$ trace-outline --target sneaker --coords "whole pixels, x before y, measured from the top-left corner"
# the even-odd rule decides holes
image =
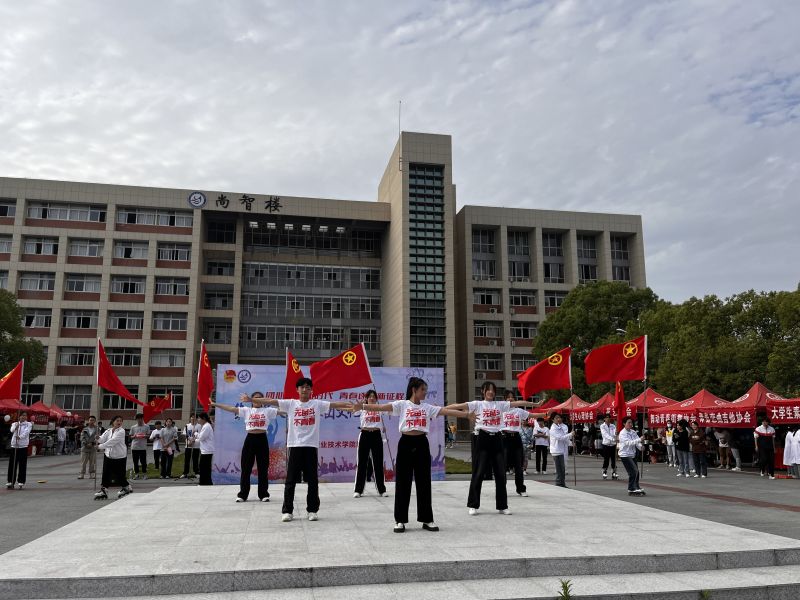
[[[12,489],[13,487],[13,483],[9,482],[5,484],[7,489]]]
[[[527,492],[519,492],[518,495],[524,497],[528,497],[528,496]]]
[[[264,497],[260,499],[260,502],[269,502],[270,500],[270,498],[268,497]]]
[[[84,475],[80,475],[76,478],[79,479],[84,479]]]
[[[522,474],[527,476],[528,475],[528,471],[526,470],[524,470],[523,472],[524,473]]]
[[[127,487],[120,489],[118,493],[118,498],[122,498],[133,492],[131,486],[127,486]]]
[[[635,490],[635,493],[644,493],[644,490],[641,488],[639,488]]]
[[[720,465],[715,468],[719,469],[723,469],[725,468],[724,465]]]
[[[393,529],[393,532],[397,533],[401,533],[405,532],[405,524],[397,522]]]
[[[705,475],[701,475],[701,478],[707,478],[707,476]]]
[[[317,521],[318,519],[318,514],[315,512],[309,512],[308,515],[308,520],[311,521]]]
[[[17,485],[17,489],[20,490],[22,490],[23,489],[25,484],[23,483],[18,483]],[[774,479],[774,477],[770,477],[773,479]]]
[[[700,477],[699,475],[695,473],[693,477],[695,478],[699,478]]]
[[[499,513],[503,515],[510,515],[512,514],[510,510],[510,509],[507,508],[505,509],[498,510]]]
[[[541,472],[537,470],[536,472],[535,470],[535,474],[541,474]]]
[[[387,497],[389,496],[387,492],[384,492],[379,495],[382,497]]]
[[[289,522],[293,520],[293,515],[290,513],[283,513],[281,518],[282,522]]]
[[[187,478],[187,475],[186,474],[182,474],[178,479],[183,479]]]
[[[353,498],[359,498],[363,495],[361,493],[355,492],[354,491]]]
[[[469,508],[468,514],[471,516],[475,516],[479,514],[479,510],[476,508]]]
[[[606,472],[603,472],[602,474],[602,478],[605,479],[607,479],[608,476]]]
[[[679,473],[678,472],[677,477],[681,477],[685,474],[682,473]]]
[[[760,474],[761,477],[764,477],[765,475],[764,471],[763,473],[762,471]]]
[[[770,480],[774,480],[775,478],[775,476],[770,475],[769,478]],[[19,489],[23,488],[22,487],[22,484],[19,484]]]
[[[428,531],[435,532],[439,532],[439,527],[433,522],[429,522],[431,523],[423,523],[422,528]]]
[[[741,468],[737,467],[735,467],[731,469],[732,471],[739,472],[741,471]]]
[[[545,474],[545,475],[549,473],[545,470],[541,472],[543,473],[541,474]]]
[[[686,473],[685,476],[686,478],[690,477],[690,474]]]
[[[237,495],[235,502],[238,503],[242,503],[247,501],[245,499],[238,496]]]

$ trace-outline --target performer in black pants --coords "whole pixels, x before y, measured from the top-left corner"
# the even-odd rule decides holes
[[[123,497],[133,491],[126,477],[126,470],[127,448],[125,440],[126,435],[121,416],[115,416],[111,422],[111,427],[104,432],[99,438],[98,448],[104,451],[103,471],[100,490],[95,495],[95,500],[103,500],[107,498],[107,490],[115,481],[120,487],[118,498]]]
[[[246,434],[241,453],[240,464],[241,469],[240,488],[236,498],[236,502],[247,502],[251,485],[250,481],[254,463],[257,467],[259,501],[268,502],[270,497],[268,490],[269,484],[269,445],[267,431],[270,422],[274,421],[278,415],[277,409],[273,407],[263,407],[257,408],[239,407],[211,402],[211,406],[235,414],[244,420]],[[254,397],[251,399],[255,405],[258,400]]]
[[[546,425],[543,417],[536,418],[536,424],[533,428],[533,433],[535,457],[535,466],[537,474],[543,473],[547,475],[547,459],[549,448],[549,429]]]
[[[362,410],[360,417],[360,432],[358,444],[357,468],[354,492],[354,498],[360,498],[364,492],[365,483],[371,471],[379,496],[388,496],[384,481],[382,419],[378,412]],[[373,390],[368,390],[365,395],[365,403],[378,403],[377,391]]]
[[[390,412],[395,416],[401,417],[399,427],[401,438],[398,444],[395,472],[395,498],[394,513],[395,523],[394,532],[401,533],[405,531],[405,526],[408,522],[408,508],[410,503],[412,482],[416,484],[417,500],[417,520],[423,523],[423,528],[429,531],[440,531],[433,520],[431,485],[431,456],[427,436],[430,420],[438,416],[446,416],[467,417],[466,413],[449,407],[443,408],[422,402],[427,395],[427,384],[421,378],[411,377],[407,387],[406,400],[400,400],[387,404],[370,404],[356,405],[356,410],[364,410],[378,412]]]
[[[199,469],[199,485],[204,486],[213,485],[212,476],[212,472],[213,454],[215,450],[214,441],[214,431],[207,413],[203,412],[198,415],[198,422],[200,429],[194,442],[199,445],[200,452]]]
[[[761,425],[755,429],[754,434],[759,459],[760,473],[761,477],[768,475],[770,479],[774,479],[775,434],[775,429],[770,426],[770,422],[768,418],[764,417],[761,422]]]
[[[22,490],[26,482],[27,456],[28,448],[30,440],[30,435],[33,425],[28,419],[28,413],[22,410],[18,415],[18,420],[13,423],[10,428],[11,437],[10,452],[8,470],[8,475],[6,487],[10,490],[16,482],[18,489]]]
[[[513,408],[502,414],[502,428],[501,432],[504,449],[505,467],[514,471],[516,492],[519,496],[527,497],[527,492],[523,473],[524,451],[521,434],[523,424],[531,416],[527,410],[520,408]],[[513,390],[507,390],[504,395],[505,400],[514,401],[516,397]]]
[[[197,423],[196,414],[192,413],[190,416],[190,422],[185,425],[184,430],[185,439],[184,468],[183,473],[179,479],[194,478],[199,472],[199,464],[200,452],[199,447],[195,445],[196,434],[201,430]],[[193,473],[189,475],[190,465]]]

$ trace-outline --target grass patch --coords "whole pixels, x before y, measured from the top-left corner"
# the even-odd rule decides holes
[[[471,474],[472,470],[471,463],[469,462],[454,458],[449,457],[445,457],[445,468],[446,474]]]
[[[183,473],[185,453],[182,452],[174,456],[171,473],[174,479],[180,477]],[[147,463],[147,476],[151,479],[160,477],[160,470],[156,469],[153,463]],[[133,466],[132,459],[129,457],[127,465],[128,467],[127,472],[130,479],[133,475]],[[98,469],[98,476],[102,467],[101,467],[99,464]]]

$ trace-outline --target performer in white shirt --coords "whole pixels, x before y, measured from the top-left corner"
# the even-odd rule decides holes
[[[513,408],[502,413],[502,427],[501,431],[506,469],[514,468],[516,494],[524,497],[528,496],[523,473],[525,449],[522,440],[522,429],[527,419],[531,416],[529,411],[522,408]],[[516,401],[516,393],[512,390],[505,390],[504,399],[510,402]]]
[[[570,432],[568,426],[562,422],[561,414],[555,413],[551,414],[552,424],[549,431],[550,451],[555,467],[555,485],[561,487],[567,487],[565,483],[566,469],[565,465],[566,457],[569,453],[569,446],[574,436],[574,431]]]
[[[154,463],[156,470],[160,472],[161,466],[162,449],[161,434],[162,424],[160,420],[154,422],[154,429],[150,435],[149,440],[153,442],[153,449]]]
[[[763,477],[767,473],[770,479],[775,479],[774,474],[775,440],[775,429],[770,426],[769,419],[764,417],[760,426],[755,429],[754,434],[759,460],[761,475]]]
[[[533,428],[534,448],[537,474],[547,474],[547,455],[549,447],[549,427],[545,425],[545,421],[543,417],[537,417],[536,424]]]
[[[215,450],[214,441],[214,431],[208,413],[203,412],[198,415],[198,423],[200,429],[195,438],[195,445],[199,446],[200,451],[199,470],[199,485],[213,485],[212,476],[211,477],[212,469],[213,454]]]
[[[108,498],[107,489],[114,482],[121,487],[117,498],[122,498],[133,491],[127,479],[126,472],[127,447],[125,440],[126,435],[121,416],[115,416],[111,422],[111,426],[99,438],[98,448],[104,451],[103,469],[100,489],[95,495],[95,500],[103,500]]]
[[[427,393],[427,383],[420,378],[411,377],[407,387],[406,400],[400,400],[387,404],[356,404],[356,410],[365,410],[379,412],[391,412],[393,416],[400,416],[399,430],[401,435],[398,445],[396,463],[394,517],[396,522],[393,532],[402,534],[408,521],[408,512],[411,494],[412,481],[416,484],[417,502],[417,520],[422,523],[423,529],[430,531],[440,531],[433,518],[431,483],[431,456],[427,437],[430,421],[439,416],[467,417],[467,413],[448,407],[438,407],[423,402]]]
[[[644,490],[642,490],[639,484],[639,472],[635,458],[637,450],[642,450],[643,447],[639,436],[633,428],[633,419],[627,416],[623,421],[624,428],[619,434],[619,454],[622,462],[629,476],[628,483],[628,491],[629,495],[645,495]]]
[[[26,483],[27,459],[27,455],[31,432],[33,424],[28,421],[28,413],[22,410],[18,415],[18,420],[11,424],[10,433],[12,433],[6,489],[12,489],[15,483],[20,491]]]
[[[603,479],[608,479],[607,470],[610,462],[612,469],[612,479],[616,480],[618,477],[616,470],[616,456],[617,436],[616,425],[612,422],[612,418],[610,414],[606,414],[600,427],[602,447],[601,450],[603,458],[602,475]]]
[[[360,416],[360,432],[358,441],[357,468],[353,497],[360,498],[364,492],[368,468],[371,460],[374,479],[378,494],[383,497],[388,496],[384,480],[383,447],[383,422],[381,416],[378,412],[362,410]],[[370,404],[378,404],[378,398],[377,391],[373,389],[366,392],[364,402]]]
[[[189,422],[184,427],[185,442],[184,463],[184,469],[180,479],[193,478],[199,473],[199,461],[200,455],[199,446],[195,447],[195,436],[200,430],[195,413],[191,413]],[[193,472],[190,475],[190,465]]]

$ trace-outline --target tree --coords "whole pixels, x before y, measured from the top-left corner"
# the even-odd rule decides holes
[[[10,371],[21,359],[25,359],[25,366],[24,379],[29,382],[43,372],[46,360],[43,345],[37,340],[24,337],[24,330],[22,326],[23,310],[17,303],[15,296],[6,290],[0,290],[0,376]]]

